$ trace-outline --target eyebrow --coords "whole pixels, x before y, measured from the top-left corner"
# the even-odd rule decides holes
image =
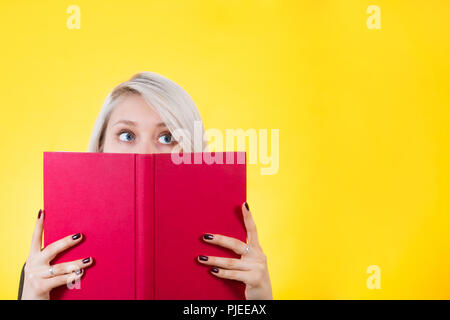
[[[116,122],[113,126],[114,126],[121,123],[130,125],[131,126],[137,126],[137,123],[133,121],[129,120],[120,120]],[[158,127],[166,126],[167,125],[163,122],[161,122],[156,125]]]

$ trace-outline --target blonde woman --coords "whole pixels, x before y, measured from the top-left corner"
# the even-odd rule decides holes
[[[151,72],[143,72],[135,75],[129,80],[116,86],[107,97],[94,126],[89,145],[89,152],[124,153],[171,153],[175,148],[184,152],[207,151],[207,146],[201,117],[192,99],[184,89],[174,82],[158,74]],[[247,233],[248,244],[234,238],[219,234],[203,234],[204,241],[227,248],[241,255],[240,259],[201,255],[197,257],[199,262],[210,267],[212,276],[240,281],[246,284],[245,295],[247,300],[260,299],[273,299],[266,257],[259,243],[255,224],[247,203],[243,202],[242,211]],[[52,265],[51,262],[56,255],[79,243],[84,236],[76,232],[41,249],[44,213],[41,209],[37,219],[29,255],[22,270],[18,299],[48,299],[52,289],[82,277],[93,262],[95,255],[74,261]],[[201,135],[194,134],[195,123],[200,123]]]

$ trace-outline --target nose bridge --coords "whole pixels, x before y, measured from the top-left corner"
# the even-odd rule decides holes
[[[138,153],[149,154],[156,153],[157,151],[151,139],[149,138],[145,138],[147,139],[142,139],[139,145],[139,148]]]

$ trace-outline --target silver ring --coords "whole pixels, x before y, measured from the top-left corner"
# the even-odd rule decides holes
[[[242,255],[244,255],[248,253],[250,249],[250,247],[251,246],[247,245],[245,251]]]
[[[49,269],[49,272],[52,277],[54,274],[53,266],[52,265]]]

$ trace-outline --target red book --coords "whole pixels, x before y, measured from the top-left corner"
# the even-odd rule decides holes
[[[69,235],[82,232],[84,238],[80,243],[57,256],[51,264],[81,259],[92,256],[95,263],[87,269],[80,282],[56,288],[51,291],[51,299],[194,299],[245,299],[245,284],[238,281],[219,278],[210,273],[211,266],[203,265],[196,260],[198,255],[204,255],[237,258],[241,257],[229,249],[207,243],[201,238],[204,233],[222,234],[246,242],[246,232],[240,205],[246,200],[246,168],[244,152],[227,152],[214,154],[223,157],[223,164],[217,163],[210,164],[200,156],[214,153],[188,153],[192,164],[184,163],[178,164],[171,160],[171,154],[135,154],[67,152],[44,152],[44,246]]]

